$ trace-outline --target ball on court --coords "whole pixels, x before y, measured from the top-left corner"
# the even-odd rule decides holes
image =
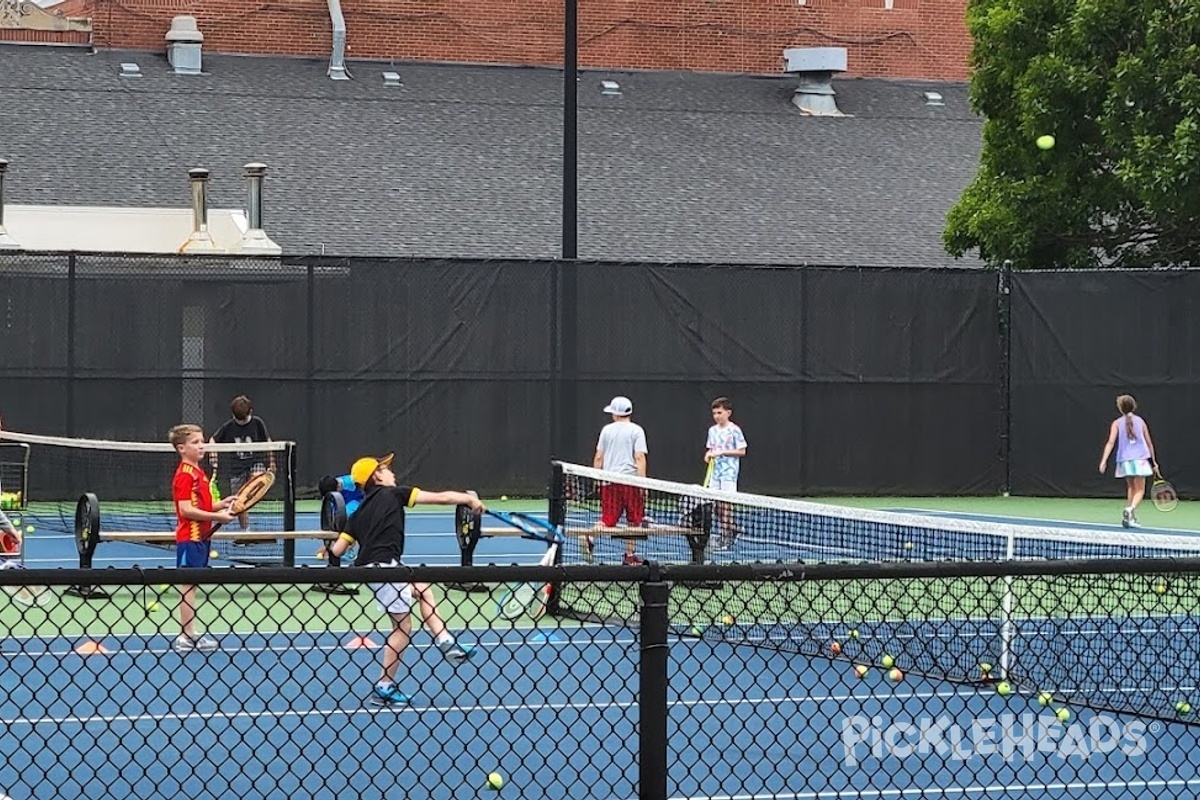
[[[726,614],[722,619],[723,624],[729,626],[734,625],[735,621],[733,616]]]
[[[1038,148],[1044,150],[1051,150],[1055,145],[1055,137],[1047,134],[1038,137],[1036,143]]]
[[[996,685],[996,692],[1002,696],[1009,696],[1012,692],[1012,687],[1008,682],[1002,681]]]
[[[857,629],[853,629],[849,631],[849,638],[856,641],[859,637],[859,633]]]
[[[210,558],[214,559],[219,558],[219,554],[217,550],[214,549],[210,551]]]
[[[1175,708],[1177,712],[1181,715],[1185,715],[1191,713],[1191,708],[1190,704],[1186,701],[1181,701],[1176,704]]]
[[[1049,706],[1053,699],[1052,693],[1048,692],[1041,692],[1038,697],[1038,701],[1040,705],[1044,707]]]
[[[903,546],[905,550],[912,550],[913,548],[913,543],[910,541],[906,541]]]
[[[33,533],[35,530],[35,526],[33,525],[28,525],[25,529],[27,533]]]
[[[147,604],[147,611],[154,612],[159,610],[159,604],[153,601]]]
[[[507,495],[502,495],[500,498],[501,502],[508,501],[508,498],[509,499]]]
[[[841,654],[842,648],[839,642],[835,641],[830,644],[830,650],[831,654],[835,656]]]
[[[903,674],[901,670],[897,668],[892,668],[888,673],[889,679],[894,682],[898,682],[903,679]]]
[[[1156,583],[1154,587],[1154,591],[1159,594],[1165,594],[1168,588],[1166,583],[1162,581]]]
[[[1059,721],[1065,722],[1069,720],[1071,716],[1071,712],[1065,708],[1061,708],[1056,712],[1056,716]]]
[[[894,660],[892,656],[885,654],[882,658],[882,664],[884,668],[890,668],[894,666]]]
[[[855,674],[859,679],[863,678],[867,675],[869,670],[866,665],[856,665],[854,669]]]
[[[487,780],[488,788],[495,790],[499,790],[503,786],[504,782],[503,776],[497,772],[491,772],[488,776]]]
[[[992,664],[984,662],[979,665],[981,674],[984,678],[989,677],[992,670]]]

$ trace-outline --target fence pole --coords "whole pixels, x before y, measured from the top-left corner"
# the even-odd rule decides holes
[[[67,265],[67,309],[66,332],[67,342],[66,365],[66,394],[65,398],[66,414],[65,436],[75,436],[75,403],[76,333],[77,263],[76,253],[69,253]]]
[[[666,800],[668,792],[668,679],[669,585],[661,579],[660,568],[656,562],[648,562],[650,573],[648,581],[640,585],[641,606],[639,684],[639,800]]]
[[[1001,494],[1007,498],[1011,492],[1011,464],[1012,366],[1011,361],[1012,339],[1012,302],[1011,298],[1012,264],[1011,260],[1004,260],[998,274],[998,313],[1000,321],[1001,362],[1000,367],[1001,389],[1001,443],[1002,479]]]

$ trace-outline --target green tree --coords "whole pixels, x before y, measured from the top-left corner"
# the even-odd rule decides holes
[[[973,109],[985,118],[980,170],[948,215],[943,241],[948,252],[957,258],[974,249],[992,267],[1010,258],[1018,268],[1093,268],[1099,266],[1148,266],[1200,262],[1200,0],[969,0],[968,23],[974,42],[970,96]],[[1056,137],[1055,147],[1041,151],[1034,142],[1045,133]]]

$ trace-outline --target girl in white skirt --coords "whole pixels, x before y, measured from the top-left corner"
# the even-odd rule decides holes
[[[1100,473],[1105,474],[1108,457],[1116,446],[1116,478],[1125,478],[1127,491],[1126,506],[1123,511],[1122,522],[1124,527],[1140,527],[1136,517],[1136,509],[1144,497],[1146,481],[1157,469],[1154,448],[1148,426],[1142,418],[1134,413],[1137,407],[1135,399],[1129,395],[1119,395],[1116,400],[1117,408],[1121,415],[1111,423],[1109,436],[1099,466]]]

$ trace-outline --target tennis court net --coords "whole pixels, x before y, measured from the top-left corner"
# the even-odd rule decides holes
[[[1143,574],[1039,574],[992,578],[973,577],[959,565],[975,562],[1044,562],[1093,559],[1130,560],[1200,556],[1200,537],[1096,529],[1010,524],[842,507],[748,494],[728,494],[693,485],[609,473],[573,464],[556,464],[550,516],[565,532],[563,563],[616,563],[631,546],[639,557],[664,562],[943,563],[936,579],[846,580],[831,591],[830,583],[698,583],[676,588],[671,595],[671,620],[676,633],[886,667],[892,662],[903,670],[958,682],[1007,681],[1019,690],[1042,692],[1082,705],[1158,717],[1174,717],[1176,705],[1196,691],[1188,666],[1200,648],[1200,585],[1190,574],[1149,578]],[[638,597],[634,585],[565,583],[556,588],[555,613],[609,624],[638,625]],[[614,508],[634,506],[635,525],[613,519]]]
[[[2,430],[0,441],[23,456],[21,514],[26,529],[40,534],[76,534],[76,506],[82,494],[93,493],[99,501],[101,532],[161,534],[175,530],[176,519],[170,483],[181,459],[173,446],[166,442],[131,442],[45,436]],[[214,461],[217,465],[217,488],[222,497],[231,494],[250,475],[267,469],[275,472],[276,480],[268,495],[248,515],[250,530],[285,531],[295,530],[295,442],[275,442],[206,445],[205,469],[211,477]],[[248,563],[279,563],[285,561],[285,548],[295,544],[276,541],[239,543],[236,539],[214,540],[213,547],[221,557]],[[144,543],[148,547],[174,549],[173,543]],[[235,521],[228,526],[229,532],[237,532],[241,525]]]

